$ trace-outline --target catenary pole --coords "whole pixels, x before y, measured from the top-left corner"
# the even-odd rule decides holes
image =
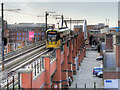
[[[4,71],[4,20],[3,17],[4,19],[3,15],[4,17],[3,12],[3,5],[5,4],[1,3],[1,14],[2,18],[1,16],[2,29],[2,71]]]

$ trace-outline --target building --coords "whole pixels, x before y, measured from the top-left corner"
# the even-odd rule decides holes
[[[118,32],[118,27],[105,27],[104,29],[100,29],[100,32],[103,33],[109,33]]]
[[[105,24],[103,23],[98,23],[98,25],[89,25],[87,26],[88,30],[88,31],[93,30],[99,30],[105,27]]]
[[[22,45],[20,44],[25,43],[23,44],[28,45],[32,43],[32,40],[31,41],[30,38],[30,32],[33,32],[33,36],[32,39],[36,42],[43,40],[45,40],[46,36],[46,24],[44,23],[35,23],[37,24],[31,23],[20,23],[16,24],[18,23],[12,24],[7,24],[6,22],[5,26],[4,35],[7,39],[7,43],[10,44],[9,47],[10,47],[12,51],[18,49],[22,47]],[[6,49],[7,47],[7,46],[5,47]],[[49,29],[49,24],[48,27]]]
[[[100,32],[100,30],[91,30],[90,33],[95,34],[99,34]]]
[[[74,29],[73,27],[74,33],[81,32],[83,31],[83,25],[74,25]]]
[[[98,23],[98,25],[88,25],[87,28],[90,35],[95,35],[100,33],[100,30],[106,27],[104,23]]]
[[[29,43],[29,33],[30,31],[34,31],[34,37],[36,41],[41,41],[39,40],[45,39],[45,24],[41,23],[37,24],[39,23],[36,24],[32,23],[21,23],[17,24],[10,24],[8,25],[9,33],[9,42],[12,43],[17,43],[23,41],[28,41]]]
[[[120,90],[119,84],[120,78],[120,74],[119,76],[120,72],[120,69],[119,71],[120,67],[120,57],[119,59],[120,53],[120,33],[116,32],[118,33],[110,34],[106,34],[105,41],[105,48],[103,52],[103,58],[104,56],[103,65],[104,69],[103,71],[104,87],[105,88],[119,88]]]
[[[2,53],[2,27],[1,16],[0,19],[0,56]],[[7,28],[7,21],[4,20],[4,37],[8,37],[9,36],[9,32]]]
[[[100,29],[100,33],[108,33],[109,32],[109,28],[108,27],[104,27],[106,28]]]
[[[120,21],[118,21],[118,26],[119,30],[118,30],[120,33]]]

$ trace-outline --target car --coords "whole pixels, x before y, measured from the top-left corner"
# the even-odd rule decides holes
[[[100,56],[95,59],[97,60],[103,60],[103,56]]]
[[[103,71],[99,71],[101,72],[98,72],[97,76],[101,78],[103,78]]]
[[[93,75],[97,75],[99,73],[97,72],[103,71],[103,67],[94,67],[93,71]]]

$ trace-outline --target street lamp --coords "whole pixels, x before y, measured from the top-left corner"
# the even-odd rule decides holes
[[[3,7],[3,5],[5,4],[1,3],[1,18],[2,30],[2,71],[4,71],[4,15],[3,11],[17,11],[21,9],[8,9],[4,10]]]

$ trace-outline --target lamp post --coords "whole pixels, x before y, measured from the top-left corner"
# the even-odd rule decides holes
[[[4,24],[3,17],[4,19],[3,14],[3,3],[1,3],[1,18],[2,30],[2,71],[4,71]]]
[[[47,17],[49,14],[50,13],[56,13],[54,12],[46,12],[45,14],[45,18],[46,28],[46,32],[48,28],[47,27]]]
[[[1,3],[1,18],[2,30],[2,71],[4,71],[4,11],[16,11],[21,9],[8,9],[4,10],[3,8],[5,7],[3,7],[4,3]]]
[[[50,14],[46,12],[45,16],[46,26],[46,32],[47,30],[47,16]]]

